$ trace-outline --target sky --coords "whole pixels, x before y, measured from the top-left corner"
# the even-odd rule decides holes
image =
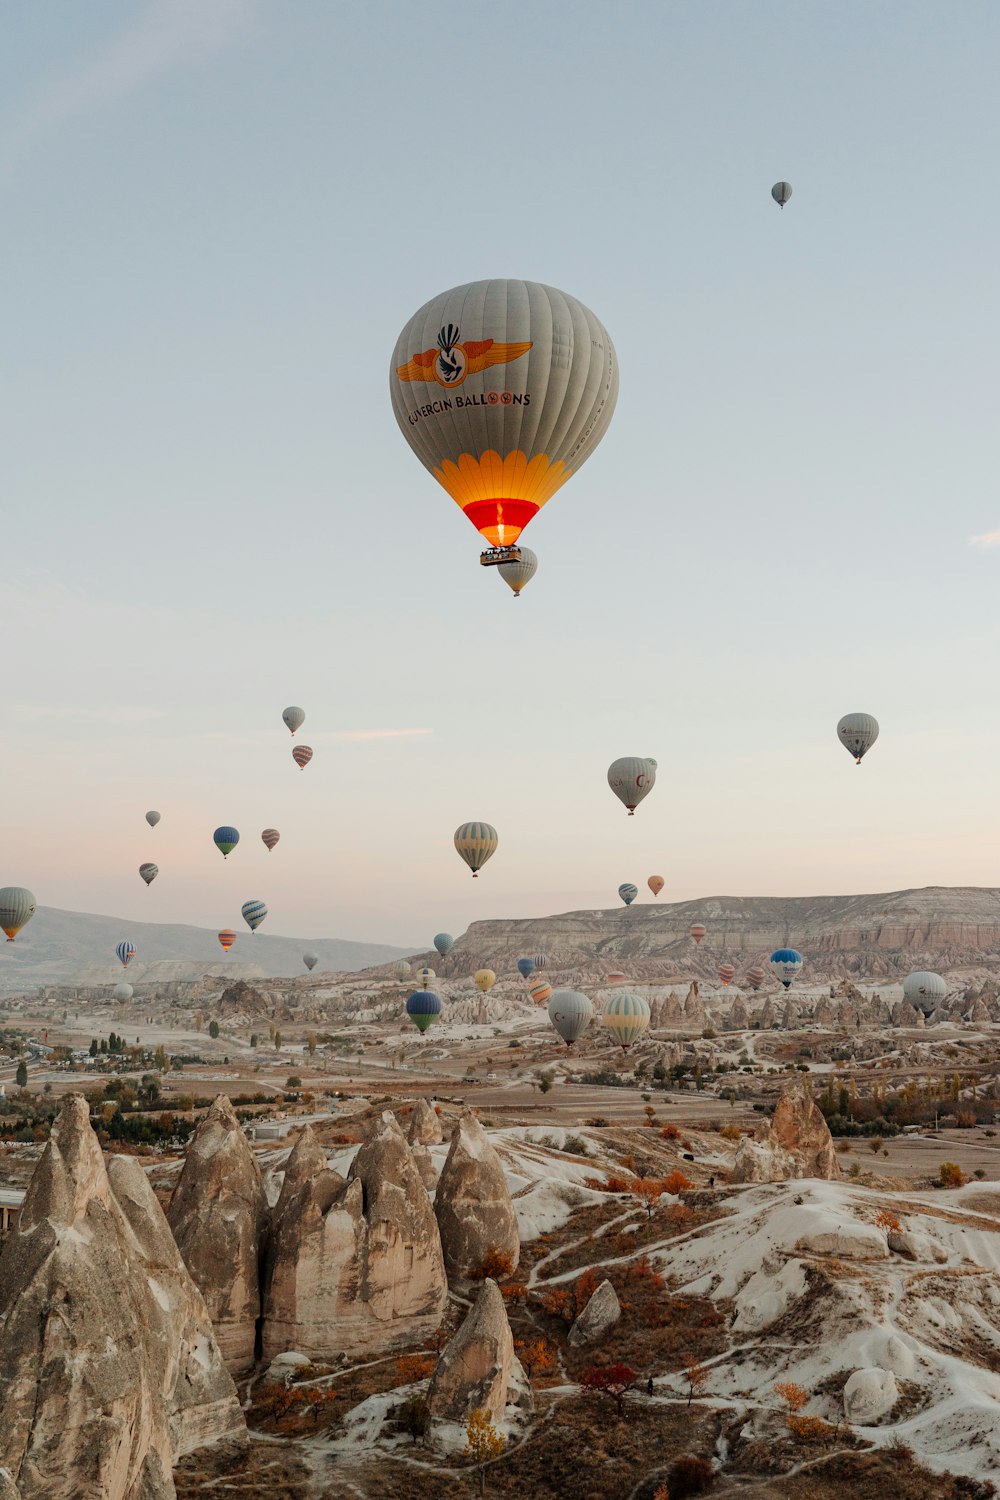
[[[998,146],[1000,11],[995,4],[646,0],[334,5],[327,0],[60,0],[29,6],[0,2],[0,178],[4,309],[0,356],[1,639],[8,645],[0,717],[2,884],[29,885],[40,904],[154,920],[238,926],[242,901],[265,899],[271,932],[419,945],[475,921],[616,905],[618,884],[663,874],[666,900],[713,895],[812,895],[999,882],[997,811],[1000,506],[996,404],[1000,373]],[[387,373],[397,334],[418,307],[449,285],[507,275],[563,287],[595,311],[614,339],[622,374],[618,407],[603,444],[525,533],[540,570],[519,601],[478,560],[481,539],[406,446],[390,410]],[[631,753],[658,759],[657,785],[631,820],[606,786],[607,764]],[[453,849],[453,829],[468,819],[494,823],[500,849],[475,883]],[[837,719],[855,709],[877,715],[882,737],[859,769],[836,739]],[[280,711],[300,703],[314,762],[299,772]],[[210,837],[221,822],[241,829],[242,844],[224,864]],[[783,212],[769,194],[779,178],[795,189]],[[161,867],[149,890],[136,874],[145,859]],[[258,839],[265,825],[283,833],[271,855]]]

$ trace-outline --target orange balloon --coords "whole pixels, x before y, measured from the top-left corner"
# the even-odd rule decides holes
[[[653,875],[648,878],[647,885],[656,898],[664,887],[665,883],[663,877],[657,875]]]

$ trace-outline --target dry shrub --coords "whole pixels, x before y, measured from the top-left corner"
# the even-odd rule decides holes
[[[480,1263],[470,1274],[470,1280],[484,1280],[488,1278],[500,1281],[510,1277],[514,1270],[514,1259],[510,1252],[498,1246],[490,1246]]]
[[[741,1138],[741,1133],[740,1128],[732,1124],[728,1124],[719,1131],[721,1138],[731,1142],[738,1142]]]
[[[691,1189],[692,1184],[678,1169],[668,1175],[663,1181],[662,1188],[664,1192],[674,1196]]]
[[[901,1228],[901,1221],[896,1213],[886,1208],[880,1208],[875,1214],[872,1221],[874,1225],[887,1234],[891,1232],[899,1232]]]
[[[675,1140],[679,1138],[679,1128],[674,1124],[669,1122],[661,1131],[662,1138],[666,1140]]]
[[[939,1169],[939,1177],[940,1185],[946,1188],[956,1188],[965,1185],[967,1179],[962,1169],[958,1164],[951,1162],[943,1162]]]
[[[411,1354],[398,1356],[395,1362],[401,1384],[410,1384],[430,1378],[433,1374],[436,1367],[436,1361],[431,1355]]]
[[[714,1486],[715,1473],[711,1460],[700,1455],[690,1454],[683,1454],[672,1463],[668,1473],[667,1487],[670,1500],[682,1500],[686,1497],[704,1494]]]
[[[505,1301],[515,1303],[519,1302],[526,1303],[529,1288],[525,1283],[515,1282],[508,1282],[501,1287],[501,1293]]]

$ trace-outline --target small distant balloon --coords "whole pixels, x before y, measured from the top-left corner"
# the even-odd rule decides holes
[[[663,877],[657,875],[653,875],[648,878],[647,884],[654,897],[657,897],[664,887],[665,883]]]
[[[783,986],[787,990],[803,966],[803,956],[798,951],[791,948],[778,948],[771,954],[770,961],[773,969]]]
[[[536,967],[534,958],[530,957],[522,957],[517,962],[517,968],[522,977],[526,979],[534,972]]]
[[[625,984],[627,976],[623,971],[610,971],[606,977],[606,983],[613,985]]]
[[[393,975],[396,980],[401,982],[409,978],[412,972],[411,965],[408,961],[400,959],[396,961],[393,967]]]
[[[879,735],[879,724],[872,715],[864,713],[852,713],[841,718],[837,726],[837,734],[840,741],[855,758],[856,764],[860,765],[864,756],[873,746]]]
[[[547,955],[543,954],[538,954],[533,956],[533,961],[536,969],[541,970],[547,966],[548,960]]]
[[[440,1013],[442,1006],[441,998],[435,993],[426,989],[411,993],[406,1003],[406,1011],[420,1032],[425,1032]]]
[[[609,995],[604,1004],[601,1015],[601,1022],[625,1053],[650,1025],[650,1009],[646,1000],[634,992],[626,990],[618,990]]]
[[[746,971],[745,980],[748,987],[755,992],[759,989],[764,982],[766,977],[766,972],[762,967],[754,965]]]
[[[275,847],[280,840],[280,834],[278,830],[273,828],[265,828],[261,834],[261,838],[269,852]]]
[[[735,966],[729,963],[723,963],[718,966],[718,977],[724,987],[728,987],[734,978],[736,973]]]
[[[257,900],[252,900],[243,904],[241,908],[241,915],[253,933],[261,925],[267,916],[268,910],[264,902]]]
[[[550,1022],[560,1037],[571,1047],[588,1026],[594,1014],[593,1003],[586,994],[572,990],[555,990],[548,1003],[548,1013]]]
[[[785,181],[778,181],[772,186],[771,195],[781,210],[792,196],[793,190],[791,184]]]
[[[160,812],[155,810],[146,811],[145,817],[147,822],[151,827],[157,825],[161,818]]]
[[[305,953],[302,960],[307,969],[312,972],[319,960],[318,955],[314,952],[310,950]]]
[[[125,981],[121,981],[115,987],[113,993],[114,999],[123,1002],[130,1000],[133,996],[134,992],[133,987]]]
[[[707,933],[706,927],[701,924],[695,923],[689,929],[689,935],[697,946],[703,940]]]
[[[454,833],[454,842],[456,850],[472,871],[473,878],[477,878],[479,871],[496,850],[498,846],[498,836],[494,827],[484,822],[469,822],[459,826]]]
[[[236,940],[236,933],[230,929],[224,929],[219,931],[218,936],[218,940],[224,951],[228,953],[233,946]]]
[[[547,1003],[553,994],[553,987],[546,979],[540,979],[529,985],[529,995],[535,1005],[541,1006]]]
[[[304,769],[313,757],[313,752],[312,748],[306,745],[300,744],[293,747],[292,754],[293,759],[300,769]]]
[[[140,865],[138,873],[148,887],[158,875],[158,866],[154,863],[144,863]]]
[[[455,940],[449,933],[437,933],[433,939],[433,944],[439,955],[443,956],[447,954],[454,944]]]
[[[0,928],[6,935],[8,941],[13,942],[20,931],[30,920],[36,910],[36,903],[33,893],[26,888],[7,887],[0,889]]]
[[[123,967],[127,967],[129,963],[135,956],[136,950],[133,944],[127,940],[122,940],[116,947],[115,951],[118,958]]]
[[[519,597],[521,591],[534,576],[537,570],[537,555],[530,549],[520,544],[519,548],[521,555],[520,560],[500,563],[497,570],[505,582],[512,590],[515,598]]]
[[[239,842],[240,835],[237,829],[226,824],[217,828],[213,835],[213,842],[226,859]]]
[[[648,757],[627,756],[618,759],[608,768],[607,777],[611,789],[627,809],[629,816],[633,816],[636,808],[652,789],[656,778],[656,762]]]
[[[417,977],[423,989],[427,989],[429,985],[436,977],[435,971],[431,968],[426,966],[421,968],[417,972]]]
[[[623,883],[618,888],[618,895],[628,908],[638,895],[638,890],[637,886],[631,883]]]
[[[482,969],[477,971],[474,977],[475,982],[478,988],[485,994],[492,988],[496,981],[496,974],[491,969]]]
[[[304,710],[296,706],[290,706],[285,709],[282,714],[282,719],[289,731],[294,735],[304,722],[305,716]]]

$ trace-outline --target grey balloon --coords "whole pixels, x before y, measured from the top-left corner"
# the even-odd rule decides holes
[[[0,929],[6,933],[8,941],[14,941],[16,935],[27,923],[35,913],[36,903],[33,893],[26,888],[7,887],[0,889]]]
[[[303,962],[309,971],[315,967],[319,960],[317,954],[310,950],[303,955]]]
[[[119,1001],[129,1001],[133,996],[133,987],[129,983],[122,981],[115,986],[113,993],[113,997]]]
[[[649,757],[625,756],[614,761],[607,771],[608,783],[614,793],[628,810],[630,816],[634,815],[634,810],[652,789],[656,779],[656,762]]]
[[[552,994],[548,1006],[548,1014],[551,1024],[568,1046],[572,1046],[573,1042],[584,1032],[594,1015],[593,1003],[586,994],[572,990],[557,990]]]
[[[295,706],[289,706],[283,711],[282,716],[283,721],[293,735],[294,735],[304,722],[305,717],[305,713],[302,708]]]
[[[139,868],[139,874],[148,887],[158,874],[158,866],[154,863],[143,863]]]
[[[873,746],[879,735],[879,724],[872,715],[865,713],[850,713],[841,718],[837,726],[837,735],[841,742],[855,758],[858,765],[863,757]]]
[[[907,976],[903,982],[904,998],[915,1008],[927,1015],[932,1014],[947,996],[947,985],[941,976],[933,972],[917,971]]]
[[[785,181],[779,181],[772,186],[771,193],[773,199],[782,209],[792,196],[793,190],[791,184]]]
[[[537,572],[537,556],[531,549],[519,543],[520,560],[500,564],[497,569],[504,581],[512,589],[515,598],[519,597],[521,591]]]
[[[161,815],[159,811],[151,810],[146,812],[145,817],[147,822],[151,827],[156,825],[161,820]]]

